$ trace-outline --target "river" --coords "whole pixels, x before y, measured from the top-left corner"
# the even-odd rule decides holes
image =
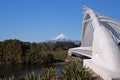
[[[36,75],[40,75],[42,72],[44,67],[42,67],[38,65],[32,64],[34,65],[23,65],[19,64],[15,65],[9,64],[0,64],[0,77],[2,77],[6,76],[6,77],[14,75],[15,79],[16,78],[22,77],[29,73],[33,70],[35,71]],[[62,68],[63,70],[63,65],[55,65],[57,66],[51,66],[53,67],[56,69],[58,77],[59,76],[61,75]],[[52,67],[49,65],[50,66],[45,66],[49,68]]]

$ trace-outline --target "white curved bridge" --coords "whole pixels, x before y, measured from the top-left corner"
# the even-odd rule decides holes
[[[75,56],[80,57],[84,59],[84,65],[85,65],[91,68],[95,72],[101,76],[102,76],[104,80],[120,80],[120,50],[118,44],[120,41],[120,22],[119,22],[115,20],[104,16],[98,13],[87,7],[84,7],[85,11],[84,14],[83,25],[82,36],[81,47],[73,48],[69,49],[68,54],[70,56]]]

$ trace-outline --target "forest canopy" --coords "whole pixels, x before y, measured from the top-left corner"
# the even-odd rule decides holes
[[[65,55],[67,54],[67,50],[70,48],[76,47],[79,45],[77,45],[72,42],[62,42],[50,43],[52,42],[44,43],[46,42],[41,43],[37,43],[33,42],[33,43],[28,42],[24,42],[16,39],[8,39],[10,40],[1,41],[0,44],[0,62],[3,63],[14,63],[14,64],[18,63],[29,64],[34,63],[43,64],[51,62],[55,61],[54,60],[53,57],[54,59],[54,54],[60,54]]]

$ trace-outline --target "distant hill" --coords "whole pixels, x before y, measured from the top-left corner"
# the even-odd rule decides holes
[[[61,34],[56,37],[50,40],[46,41],[47,42],[54,42],[52,43],[59,42],[74,42],[75,44],[79,44],[80,42],[80,40],[72,40],[68,38],[68,37],[63,34]]]

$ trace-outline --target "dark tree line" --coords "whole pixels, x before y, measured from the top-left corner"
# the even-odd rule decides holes
[[[55,51],[59,51],[61,52],[66,51],[70,48],[78,46],[78,45],[75,44],[71,42],[64,42],[48,43],[37,43],[23,42],[19,40],[13,39],[15,40],[11,40],[12,39],[8,40],[2,41],[0,43],[0,62],[9,63],[25,63],[23,64],[33,63],[44,64],[48,62],[51,62],[53,59],[53,54]]]

